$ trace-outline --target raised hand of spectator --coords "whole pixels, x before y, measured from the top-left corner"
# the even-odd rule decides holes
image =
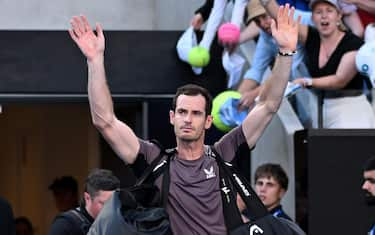
[[[204,22],[203,16],[199,13],[196,13],[193,17],[191,21],[191,25],[193,26],[194,30],[198,30],[201,29],[202,26]]]

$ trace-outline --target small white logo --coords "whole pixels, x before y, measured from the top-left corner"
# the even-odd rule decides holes
[[[251,226],[250,227],[250,235],[261,234],[263,234],[263,230],[258,226],[255,224]]]
[[[231,190],[227,187],[225,185],[222,189],[222,191],[226,194],[228,194],[230,191]]]
[[[211,178],[216,177],[213,167],[212,165],[209,170],[205,169],[204,170],[204,171],[206,175],[206,179],[210,179]]]

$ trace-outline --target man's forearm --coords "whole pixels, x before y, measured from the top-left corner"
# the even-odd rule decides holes
[[[259,102],[265,102],[272,112],[276,112],[280,104],[283,97],[284,91],[290,75],[292,60],[293,56],[277,56],[274,67],[270,76],[265,82],[262,87],[259,97]]]
[[[112,98],[107,84],[105,72],[104,61],[104,56],[101,56],[91,61],[88,61],[88,94],[91,112],[93,123],[98,127],[104,127],[108,125],[112,122],[114,117],[113,106]]]

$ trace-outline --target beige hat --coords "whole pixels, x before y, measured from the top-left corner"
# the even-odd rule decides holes
[[[265,9],[261,4],[259,0],[250,0],[248,4],[247,5],[247,15],[248,15],[246,20],[246,24],[248,24],[257,17],[261,15],[266,14],[266,10]]]
[[[337,10],[340,11],[340,8],[338,4],[337,0],[311,0],[309,6],[310,4],[310,9],[313,10],[317,3],[327,3],[335,7],[336,7]]]

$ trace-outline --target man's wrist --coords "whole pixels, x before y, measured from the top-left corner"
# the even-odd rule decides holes
[[[296,54],[298,52],[295,50],[279,50],[278,55],[283,56],[292,56]]]

